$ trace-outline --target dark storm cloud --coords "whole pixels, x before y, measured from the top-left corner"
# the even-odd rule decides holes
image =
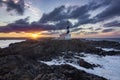
[[[90,3],[85,5],[78,7],[80,6],[71,6],[66,8],[65,6],[61,6],[57,8],[56,8],[51,12],[47,14],[43,14],[43,15],[39,22],[41,23],[45,23],[49,21],[60,21],[66,19],[80,19],[81,24],[87,23],[92,19],[89,19],[90,15],[91,14],[88,14],[89,11],[97,9],[99,6],[100,8],[100,4],[94,4],[96,3],[92,4],[94,3]]]
[[[108,23],[104,24],[104,27],[120,27],[120,21],[115,21]]]
[[[33,22],[30,26],[35,26],[40,27],[45,30],[57,30],[66,29],[68,25],[71,26],[73,25],[68,21],[64,20],[62,21],[61,21],[58,23],[54,25],[50,25],[37,22]]]
[[[44,23],[48,21],[56,21],[61,20],[66,18],[68,16],[66,14],[62,14],[62,12],[65,8],[65,6],[61,6],[57,8],[56,8],[51,12],[48,14],[43,14],[42,18],[40,20],[41,23]]]
[[[104,33],[111,32],[115,29],[104,29],[102,32]]]
[[[84,17],[78,20],[80,21],[73,26],[73,27],[77,27],[81,25],[86,24],[93,23],[93,19],[89,19],[89,17]]]
[[[43,14],[42,18],[37,22],[32,22],[30,25],[28,22],[28,18],[18,20],[13,23],[9,24],[6,26],[0,27],[0,32],[11,32],[32,31],[51,30],[55,30],[66,29],[66,28],[68,25],[72,28],[75,28],[73,29],[73,33],[74,31],[78,31],[82,29],[83,28],[76,28],[79,26],[84,24],[95,23],[100,21],[103,20],[114,17],[115,16],[116,16],[120,15],[120,5],[117,4],[120,2],[120,0],[116,0],[116,3],[115,0],[99,0],[102,2],[98,3],[100,2],[95,3],[97,2],[92,2],[88,4],[86,4],[82,6],[71,6],[69,7],[61,6],[57,8],[56,8],[51,12],[47,14]],[[16,4],[12,2],[14,1],[10,0],[8,1],[10,2],[5,2],[6,6],[7,4],[7,9],[8,11],[11,10],[15,9],[19,14],[23,14],[24,10],[24,0],[19,0],[21,1]],[[105,7],[103,6],[108,6],[108,8],[104,11],[93,18],[88,18],[92,15],[89,14],[90,11],[93,11],[101,7]],[[77,22],[74,26],[69,22],[68,24],[68,19],[76,19],[78,20],[78,24]],[[59,22],[54,25],[45,24],[48,22],[57,22],[55,21]],[[108,32],[114,30],[112,29],[105,29],[107,30],[103,30],[103,32]],[[94,33],[87,33],[89,34],[93,34],[97,32],[92,32]],[[3,3],[1,0],[0,1]]]
[[[57,8],[56,8],[51,12],[48,14],[44,14],[40,20],[41,21],[36,22],[32,22],[30,25],[27,21],[27,19],[22,19],[18,20],[13,23],[9,24],[6,26],[0,28],[0,32],[7,32],[14,31],[12,32],[26,31],[37,30],[37,31],[42,29],[45,30],[54,30],[67,29],[65,28],[69,25],[72,29],[72,27],[77,27],[81,24],[85,24],[90,22],[91,21],[93,20],[89,19],[90,14],[89,16],[88,12],[90,7],[90,4],[87,4],[80,7],[78,6],[71,6],[67,8],[65,6],[61,6]],[[75,26],[71,26],[73,25],[69,22],[68,24],[68,19],[76,19],[76,17],[79,21],[79,24],[78,22]],[[48,25],[44,23],[47,23],[49,21],[58,21],[58,23],[54,25]],[[92,4],[91,6],[91,10],[94,10],[95,8]]]
[[[102,21],[106,19],[112,18],[116,16],[120,16],[120,4],[119,6],[120,0],[98,0],[93,2],[92,2],[87,5],[85,5],[81,7],[79,7],[78,12],[76,11],[77,12],[73,12],[76,14],[74,15],[79,15],[80,12],[81,13],[85,14],[83,15],[80,14],[82,16],[79,17],[79,21],[78,24],[75,25],[78,26],[84,24],[92,23],[92,24]],[[90,14],[88,14],[89,11],[93,11],[97,9],[101,8],[102,6],[102,8],[107,7],[104,11],[98,14],[94,17],[90,19],[89,16],[90,18]],[[77,16],[75,16],[77,17],[79,16]]]
[[[13,23],[9,24],[6,26],[4,26],[0,28],[0,32],[15,32],[26,31],[33,31],[31,30],[36,28],[32,27],[31,27],[28,21],[29,17],[26,17],[28,18],[18,20]],[[6,31],[5,30],[6,28]]]
[[[13,24],[22,24],[26,25],[29,24],[28,19],[29,21],[29,17],[28,17],[24,19],[20,19],[14,22],[16,23]]]
[[[56,28],[59,29],[66,29],[67,26],[72,26],[72,24],[68,21],[64,21],[64,20],[56,24]]]
[[[43,14],[43,15],[39,22],[42,23],[47,23],[49,21],[60,21],[70,19],[78,19],[78,23],[77,23],[73,26],[71,27],[77,27],[84,24],[93,23],[97,23],[95,22],[100,21],[101,18],[98,17],[99,15],[94,18],[89,18],[91,15],[88,13],[91,11],[98,9],[98,8],[110,5],[111,1],[109,0],[100,0],[98,1],[90,2],[90,3],[80,6],[68,6],[70,7],[61,6],[57,8],[54,9],[54,10],[47,14]]]
[[[2,0],[0,0],[0,6],[2,4]]]
[[[1,0],[0,1],[0,7],[2,5],[3,1]]]
[[[76,18],[74,19],[79,18],[80,18],[84,16],[86,16],[86,15],[88,11],[88,5],[84,5],[84,6],[79,7],[75,9],[75,10],[71,12],[70,17],[71,18]]]
[[[84,28],[75,28],[70,30],[72,31],[70,32],[74,32],[82,30]]]
[[[6,4],[7,8],[7,11],[15,10],[18,14],[22,15],[24,12],[24,8],[25,4],[24,6],[24,0],[19,0],[18,4],[17,2],[16,4],[13,0],[9,0],[5,1],[1,0],[0,1],[1,6],[2,4]]]
[[[116,16],[120,16],[120,0],[108,0],[111,1],[106,9],[95,17],[96,21],[97,22],[108,19],[112,18]],[[107,2],[107,1],[106,0],[106,2]]]
[[[101,7],[107,6],[110,5],[111,1],[112,0],[97,0],[99,1],[94,1],[84,5],[80,6],[71,6],[66,8],[65,6],[61,6],[57,8],[54,9],[54,10],[47,14],[43,14],[43,15],[39,22],[41,23],[45,23],[49,21],[59,21],[65,19],[79,19],[78,25],[77,23],[76,26],[89,23],[94,23],[97,21],[93,19],[89,19],[90,16],[89,11],[95,10]],[[100,15],[96,16],[97,20],[101,19],[100,18],[99,16]]]
[[[48,30],[57,30],[66,29],[68,25],[71,26],[72,24],[70,22],[66,21],[60,21],[62,22],[55,24],[57,25],[50,25],[44,24],[37,22],[32,22],[31,25],[28,21],[29,17],[26,17],[28,18],[18,20],[13,23],[9,24],[6,26],[1,26],[0,28],[0,32],[6,32],[4,33],[13,32],[22,32],[20,31],[26,32],[39,31],[43,30],[41,31]]]
[[[28,31],[41,30],[41,28],[32,26],[28,23],[28,18],[24,18],[26,19],[21,19],[16,21],[13,23],[9,24],[6,26],[1,26],[0,28],[0,32],[7,32],[5,33],[11,32],[15,32]]]

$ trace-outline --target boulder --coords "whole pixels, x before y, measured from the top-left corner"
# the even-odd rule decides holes
[[[85,68],[89,69],[93,69],[95,67],[101,66],[99,65],[91,64],[87,62],[82,59],[81,58],[78,62],[79,65]]]

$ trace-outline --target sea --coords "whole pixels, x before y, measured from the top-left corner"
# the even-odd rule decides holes
[[[5,39],[7,40],[0,40],[0,48],[4,48],[9,46],[11,43],[15,43],[24,41],[26,40],[17,40],[19,39],[13,40],[9,40]]]
[[[120,38],[84,38],[87,40],[97,41],[101,41],[105,40],[106,41],[110,41],[119,42],[120,44]]]

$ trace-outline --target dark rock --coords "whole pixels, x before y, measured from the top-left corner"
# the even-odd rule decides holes
[[[0,53],[2,50],[2,48],[0,48]]]
[[[7,55],[9,56],[1,57],[0,58],[0,65],[1,63],[0,70],[0,79],[3,80],[80,80],[78,79],[85,80],[105,80],[107,79],[91,74],[87,73],[84,71],[78,70],[75,68],[68,65],[54,66],[48,66],[45,64],[39,62],[39,63],[35,60],[22,55]]]
[[[12,44],[8,47],[3,49],[0,49],[0,80],[81,80],[106,80],[106,79],[92,74],[86,73],[85,71],[74,69],[76,68],[69,66],[71,65],[52,66],[49,66],[45,64],[39,62],[36,60],[43,60],[47,61],[62,55],[64,58],[69,59],[75,54],[83,57],[84,55],[78,54],[81,52],[85,52],[93,54],[104,55],[109,55],[120,54],[119,52],[112,51],[110,52],[106,52],[100,49],[94,48],[97,46],[93,46],[94,44],[90,44],[90,42],[86,42],[74,39],[75,40],[49,40],[31,41],[26,41],[18,43]],[[78,60],[79,65],[85,68],[92,69],[95,67],[97,67],[100,65],[91,64],[87,62],[82,59],[81,58],[79,62]],[[117,43],[116,45],[118,46]],[[64,52],[66,53],[61,53]],[[94,43],[96,44],[98,43]],[[113,42],[112,44],[114,44]],[[100,43],[99,44],[100,46]],[[107,43],[106,44],[107,46]]]
[[[90,69],[88,68],[93,69],[94,67],[98,67],[100,65],[91,64],[87,62],[82,59],[81,58],[78,62],[79,65],[85,68]]]
[[[81,53],[79,52],[84,52],[94,54],[101,55],[105,55],[107,54],[108,56],[110,53],[109,51],[109,54],[108,53],[103,51],[103,50],[96,48],[92,45],[97,44],[95,41],[95,43],[93,42],[90,43],[88,40],[88,43],[86,42],[75,39],[72,40],[50,40],[34,41],[26,41],[18,43],[12,44],[8,47],[1,50],[0,51],[1,53],[0,54],[1,58],[2,56],[13,55],[22,55],[32,58],[36,59],[38,58],[42,60],[51,60],[51,58],[61,55],[62,55],[62,52],[65,52],[69,54],[70,55],[74,55],[70,53],[69,52],[69,51],[74,52]],[[120,54],[119,52],[113,52],[116,54]],[[70,56],[65,56],[68,57]],[[110,42],[109,43],[110,45]]]

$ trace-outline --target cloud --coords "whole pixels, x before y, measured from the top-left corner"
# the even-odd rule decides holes
[[[77,28],[79,27],[71,29],[71,32],[76,32],[82,30],[84,28],[79,28],[81,27]]]
[[[6,25],[8,26],[2,26],[4,27],[0,28],[0,32],[4,32],[17,31],[15,32],[24,31],[31,31],[32,29],[36,31],[41,30],[41,29],[44,30],[54,30],[67,29],[65,28],[69,25],[71,28],[76,27],[77,27],[82,24],[91,23],[89,22],[93,20],[89,19],[89,16],[91,15],[88,14],[89,10],[88,8],[90,8],[90,4],[87,4],[85,5],[78,7],[80,6],[71,6],[69,7],[61,6],[57,8],[56,8],[51,12],[47,14],[44,14],[41,19],[37,22],[36,20],[36,22],[32,22],[30,25],[27,20],[28,19],[22,19],[18,20],[13,23]],[[49,22],[58,22],[56,23],[55,24],[55,25],[46,24]],[[77,22],[75,22],[74,26],[71,21],[70,23],[70,19],[71,20],[77,20]],[[92,10],[96,9],[92,6],[94,5],[91,5],[91,10]]]
[[[65,6],[61,6],[57,8],[56,8],[51,12],[48,14],[43,14],[43,15],[39,22],[41,23],[45,23],[49,21],[58,21],[64,19],[66,19],[68,16],[64,13],[66,12],[63,12],[65,8]]]
[[[98,4],[88,3],[90,4],[88,4],[81,6],[73,6],[65,7],[64,5],[54,9],[54,10],[47,14],[43,14],[43,15],[39,22],[42,23],[47,23],[49,21],[59,21],[67,19],[77,19],[80,21],[77,23],[83,24],[87,23],[91,21],[91,19],[89,19],[90,15],[88,12],[92,10],[94,10],[98,8]]]
[[[51,24],[47,24],[36,22],[31,23],[30,27],[31,26],[40,27],[44,30],[57,30],[66,29],[66,28],[69,24],[69,26],[73,26],[72,25],[69,21],[65,20],[58,22],[57,23],[53,25],[54,24],[49,25]]]
[[[71,12],[70,17],[73,18],[80,18],[86,15],[88,11],[88,6],[86,5],[79,7],[75,9],[75,10]]]
[[[104,24],[104,27],[120,27],[120,21],[115,21],[108,23]]]
[[[90,16],[91,16],[89,12],[92,11],[93,11],[101,7],[103,7],[108,5],[112,2],[109,0],[100,0],[98,1],[90,2],[90,3],[80,6],[70,6],[68,7],[64,6],[64,5],[54,9],[54,10],[49,13],[45,14],[44,13],[42,17],[39,21],[39,23],[45,23],[55,21],[72,20],[70,19],[75,20],[79,20],[71,27],[77,27],[84,24],[95,23],[99,21],[100,21],[101,18],[100,18],[98,14],[95,18],[90,18]]]
[[[0,28],[0,32],[8,33],[11,32],[33,32],[38,31],[36,32],[43,30],[41,31],[52,30],[57,30],[66,29],[66,28],[69,24],[71,27],[72,24],[68,21],[65,20],[64,22],[64,20],[60,22],[55,25],[41,24],[43,23],[35,22],[30,23],[28,22],[29,18],[30,17],[28,17],[24,19],[20,19],[16,21],[13,23],[9,24],[6,26],[1,26]]]
[[[85,35],[96,34],[98,34],[98,32],[84,32]]]
[[[70,28],[74,28],[70,30],[72,30],[72,32],[73,32],[81,30],[83,28],[78,28],[80,25],[92,23],[96,23],[102,20],[108,19],[109,18],[113,18],[111,17],[116,16],[120,15],[120,14],[118,14],[119,12],[120,10],[119,10],[120,6],[118,4],[119,0],[115,0],[118,2],[116,2],[113,0],[101,0],[103,1],[99,0],[102,2],[98,3],[100,2],[91,2],[91,3],[80,6],[71,6],[67,7],[65,6],[61,6],[57,8],[56,7],[53,11],[49,12],[51,13],[43,14],[42,18],[38,21],[30,23],[28,21],[29,18],[22,19],[18,20],[13,23],[9,24],[6,26],[4,26],[0,27],[0,32],[19,32],[23,31],[24,32],[29,31],[33,31],[50,30],[57,30],[66,29],[66,28],[69,24]],[[19,0],[23,2],[21,2],[14,3],[13,0],[6,0],[9,2],[4,2],[5,5],[6,4],[9,11],[9,9],[11,10],[15,9],[19,14],[23,14],[24,10],[24,0]],[[89,12],[92,11],[93,11],[101,7],[105,7],[103,6],[108,6],[106,10],[101,13],[100,13],[96,16],[94,18],[90,18],[90,16]],[[109,32],[113,30],[114,29],[107,29],[103,30],[103,32]],[[93,34],[98,32],[88,32],[90,33],[85,33],[88,34]],[[76,21],[75,22],[73,26],[73,23],[70,21],[73,20],[78,20]],[[101,28],[97,28],[99,29],[95,29],[97,30],[101,30]],[[12,7],[14,6],[18,6],[19,4],[19,7]],[[111,25],[110,23],[108,24],[104,24],[107,25]],[[47,24],[51,22],[52,22],[52,24]],[[3,2],[3,1],[0,0],[1,1],[0,3],[2,2],[3,4]],[[23,7],[20,7],[20,4],[21,6],[23,5]],[[116,24],[118,23],[114,24],[114,25],[118,25]],[[12,4],[10,3],[11,1],[12,3]],[[92,30],[92,29],[93,28],[89,29]],[[110,11],[113,10],[112,12]],[[23,3],[21,4],[19,3]],[[115,7],[116,9],[114,9]],[[115,10],[115,12],[113,11]],[[119,11],[117,11],[118,9]],[[53,24],[55,25],[52,25]]]
[[[105,20],[116,17],[116,16],[120,16],[120,4],[119,6],[120,0],[107,0],[106,3],[109,2],[109,4],[107,8],[102,12],[93,18],[97,19],[96,20],[96,22],[98,22],[104,20]]]
[[[13,23],[9,24],[6,26],[1,26],[0,28],[0,32],[8,33],[11,32],[22,32],[23,30],[23,32],[37,30],[42,30],[40,29],[37,27],[37,28],[33,26],[30,26],[29,22],[28,21],[29,18],[27,17],[28,18],[18,20]]]
[[[15,10],[18,14],[22,15],[24,12],[24,0],[0,0],[0,4],[3,5],[1,4],[6,4],[7,8],[6,10],[8,11]]]
[[[94,29],[97,30],[101,30],[103,28],[96,28],[98,29]]]
[[[104,33],[111,32],[115,29],[104,29],[102,32]]]
[[[59,34],[59,31],[50,30],[48,31],[44,31],[40,33],[43,35],[53,35],[56,34],[54,35]]]
[[[72,26],[72,22],[71,24],[70,22],[65,20],[64,22],[64,20],[56,24],[56,28],[59,29],[66,29],[67,26]]]

